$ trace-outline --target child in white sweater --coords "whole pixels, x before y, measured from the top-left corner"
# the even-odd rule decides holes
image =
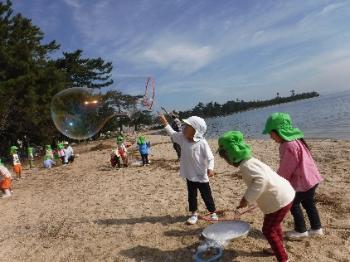
[[[219,220],[215,212],[216,208],[209,183],[209,177],[214,175],[213,168],[214,170],[214,157],[208,144],[204,137],[207,127],[204,119],[194,116],[184,120],[185,126],[182,132],[177,132],[173,130],[164,116],[160,114],[160,119],[165,128],[166,131],[171,138],[173,142],[178,144],[181,148],[180,167],[180,175],[186,179],[187,183],[189,208],[191,215],[187,222],[189,224],[196,224],[198,220],[197,207],[197,194],[199,190],[207,208],[211,215],[211,220]]]
[[[284,262],[288,261],[288,256],[283,245],[283,236],[281,224],[283,220],[291,208],[295,193],[294,189],[287,180],[280,176],[268,166],[257,159],[251,156],[251,148],[245,143],[242,132],[237,131],[228,131],[219,138],[219,155],[223,158],[232,166],[239,167],[242,173],[242,177],[247,187],[247,189],[237,208],[243,208],[250,204],[256,203],[264,214],[264,219],[262,231],[271,246],[272,250],[264,250],[275,255],[279,262]]]

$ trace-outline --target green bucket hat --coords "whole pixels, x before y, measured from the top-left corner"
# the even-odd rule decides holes
[[[11,146],[10,148],[10,152],[11,154],[16,153],[16,151],[19,149],[15,146]]]
[[[244,160],[251,158],[251,150],[250,146],[245,143],[243,134],[239,131],[229,131],[220,136],[220,137],[218,141],[219,149],[219,151],[222,150],[226,151],[228,155],[229,161],[233,163],[238,163]]]
[[[138,139],[138,142],[136,143],[141,144],[145,144],[146,142],[146,138],[144,136],[140,136]]]
[[[118,136],[116,140],[118,141],[116,142],[124,142],[124,137],[122,136]]]
[[[64,148],[64,147],[63,143],[59,143],[57,146],[59,150],[60,148],[60,150]]]
[[[267,119],[263,133],[264,134],[269,134],[274,130],[278,133],[280,137],[286,141],[291,141],[299,139],[304,137],[304,133],[299,129],[292,126],[292,121],[290,115],[287,113],[283,113],[277,112],[279,113],[274,113]]]

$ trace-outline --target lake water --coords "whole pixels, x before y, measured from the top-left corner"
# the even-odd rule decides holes
[[[267,107],[234,114],[228,116],[206,119],[208,126],[208,137],[217,137],[222,133],[229,130],[239,130],[244,133],[247,138],[269,138],[262,134],[266,119],[274,112],[286,112],[291,115],[294,125],[302,130],[307,138],[323,138],[346,139],[350,139],[350,91],[343,92],[329,95],[321,95],[320,97]]]

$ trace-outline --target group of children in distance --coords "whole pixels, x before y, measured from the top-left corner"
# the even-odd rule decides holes
[[[70,163],[73,163],[75,158],[74,151],[70,144],[66,141],[57,144],[57,151],[55,155],[61,160],[62,164],[62,165],[66,165]],[[50,157],[51,157],[51,153],[52,151],[51,146],[47,145],[46,148],[46,152],[47,158]]]
[[[50,169],[54,165],[56,164],[55,157],[58,159],[61,159],[63,165],[66,165],[74,161],[74,153],[73,149],[67,142],[58,143],[58,151],[54,154],[52,149],[50,145],[46,145],[45,150],[45,154],[43,164],[44,168]],[[12,190],[12,182],[13,178],[10,172],[3,164],[0,158],[0,187],[2,194],[2,198],[6,198],[11,196]],[[13,171],[16,175],[16,179],[21,179],[22,175],[22,165],[18,154],[18,150],[17,146],[10,146],[10,153],[12,157]],[[34,156],[32,147],[28,147],[27,151],[29,167],[32,168],[34,167]]]
[[[60,160],[63,166],[70,164],[68,163],[73,163],[75,158],[74,151],[72,147],[69,143],[70,142],[64,141],[66,142],[61,142],[57,144],[57,150],[54,152],[52,149],[51,145],[46,145],[45,148],[45,153],[43,165],[45,169],[50,169],[55,165],[57,160]]]
[[[269,254],[273,255],[281,262],[288,262],[288,256],[283,244],[282,222],[290,210],[294,220],[294,230],[286,233],[287,238],[294,239],[316,235],[324,235],[314,198],[317,186],[323,180],[312,157],[308,146],[303,138],[303,134],[299,129],[292,127],[292,121],[289,115],[285,113],[274,113],[267,120],[263,133],[270,135],[273,140],[280,144],[280,165],[277,172],[267,165],[252,156],[251,147],[245,142],[243,134],[238,131],[230,131],[223,134],[218,140],[219,154],[228,164],[239,168],[247,188],[237,208],[243,208],[255,202],[264,214],[262,231],[271,247],[263,251]],[[207,128],[205,121],[199,117],[193,116],[183,121],[185,125],[181,133],[174,131],[164,116],[160,114],[160,119],[171,139],[181,147],[180,168],[180,175],[185,178],[187,183],[189,210],[191,214],[187,224],[194,224],[198,221],[197,204],[197,191],[199,190],[206,207],[211,214],[211,220],[218,220],[216,209],[208,179],[214,175],[214,156],[204,136]],[[305,209],[312,229],[307,230],[301,206]]]
[[[124,138],[121,134],[120,136],[118,136],[116,140],[117,144],[117,148],[113,149],[111,153],[110,160],[111,166],[119,169],[123,165],[124,167],[128,167],[129,163],[128,152],[127,148],[131,146],[131,144],[126,144]],[[150,150],[150,146],[151,148],[150,142],[147,141],[145,137],[146,136],[139,136],[137,140],[137,145],[139,152],[141,156],[143,166],[148,166],[150,163],[149,158]]]

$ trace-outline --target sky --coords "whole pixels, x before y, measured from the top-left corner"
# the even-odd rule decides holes
[[[28,17],[45,32],[45,41],[55,40],[62,45],[57,57],[65,51],[83,50],[86,57],[100,57],[114,64],[113,76],[114,80],[126,75],[139,76],[153,76],[156,81],[157,103],[171,109],[187,109],[201,102],[216,101],[222,103],[228,100],[242,99],[247,100],[273,98],[278,91],[281,95],[289,95],[292,88],[298,92],[317,91],[323,94],[350,89],[350,1],[346,0],[224,0],[220,1],[208,0],[36,0],[13,0],[13,9]]]

